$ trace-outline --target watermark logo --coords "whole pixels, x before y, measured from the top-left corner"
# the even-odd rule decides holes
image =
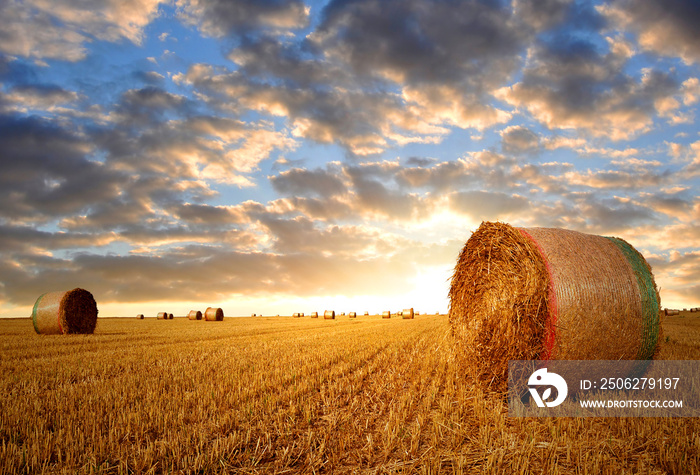
[[[555,407],[561,404],[565,399],[568,393],[568,387],[565,379],[556,373],[548,372],[546,368],[542,368],[532,373],[528,380],[529,392],[539,408],[546,407]],[[552,395],[552,387],[556,388],[556,398],[552,401],[547,401]],[[544,391],[541,396],[538,389],[545,387]]]

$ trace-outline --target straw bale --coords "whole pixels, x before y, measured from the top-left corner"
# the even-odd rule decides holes
[[[136,318],[139,319],[143,319],[145,318],[143,314],[138,314]]]
[[[220,308],[208,307],[204,314],[204,319],[207,321],[222,321],[224,317],[223,310]]]
[[[293,318],[300,318],[301,316],[301,314],[299,313],[293,313]]]
[[[159,312],[157,315],[157,319],[160,320],[166,320],[169,318],[169,314],[166,312]]]
[[[79,288],[68,291],[49,292],[39,296],[34,305],[31,316],[35,331],[40,334],[92,334],[96,327],[98,311],[96,302],[93,296],[89,291]]]
[[[333,310],[328,310],[324,311],[324,319],[335,319],[335,311]]]
[[[168,315],[168,319],[173,319],[174,317],[175,316],[171,313],[169,314]]]
[[[384,311],[382,314],[382,318],[387,319],[391,318],[391,312],[389,311]]]
[[[191,310],[188,314],[188,319],[191,320],[202,320],[202,312],[198,310]]]
[[[312,312],[310,315],[311,318],[318,318],[318,312]]]
[[[355,312],[349,312],[348,316],[350,317],[348,318],[355,318],[357,317],[357,313]]]
[[[515,228],[507,224],[484,222],[471,236],[460,253],[451,282],[449,319],[458,350],[457,355],[466,373],[480,383],[498,390],[506,390],[508,360],[584,360],[651,359],[657,351],[660,338],[659,296],[649,265],[635,249],[623,240],[552,228]]]
[[[405,319],[414,319],[414,309],[412,308],[408,308],[410,309],[404,309],[402,312],[402,318]]]

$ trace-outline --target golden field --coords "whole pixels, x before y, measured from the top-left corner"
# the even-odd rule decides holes
[[[226,318],[221,322],[174,320],[99,319],[95,335],[37,336],[29,320],[0,320],[0,474],[37,473],[489,473],[611,473],[700,473],[700,419],[608,418],[509,419],[504,397],[475,390],[454,365],[454,348],[446,316],[419,316],[412,320],[375,316],[330,320],[286,317]],[[700,318],[696,313],[664,318],[661,359],[700,359]]]

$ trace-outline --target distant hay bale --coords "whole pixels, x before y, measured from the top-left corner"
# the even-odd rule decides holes
[[[414,309],[412,308],[408,309],[404,309],[402,312],[402,318],[405,319],[414,319]]]
[[[188,319],[191,320],[201,320],[202,318],[202,312],[198,310],[191,310],[188,314]]]
[[[384,311],[382,314],[382,318],[387,319],[391,318],[391,312],[389,311]]]
[[[545,228],[515,228],[507,224],[483,222],[466,243],[459,256],[451,282],[449,320],[457,345],[458,358],[474,379],[497,390],[505,390],[509,360],[584,360],[651,359],[656,353],[660,339],[659,296],[648,262],[630,245],[621,239],[585,234],[569,230]]]
[[[312,312],[310,316],[312,318],[318,318],[318,312]]]
[[[348,316],[350,317],[348,318],[356,318],[357,316],[356,312],[349,312]]]
[[[145,318],[143,314],[138,314],[136,318],[139,319],[143,319]]]
[[[168,319],[173,319],[174,317],[174,316],[171,312],[168,316]]]
[[[224,317],[223,310],[220,308],[208,307],[204,313],[204,317],[205,321],[222,321]]]
[[[169,314],[166,312],[159,312],[157,315],[157,319],[160,320],[165,320],[169,319]]]
[[[293,318],[300,318],[301,316],[301,314],[299,313],[293,313]]]
[[[367,311],[365,311],[364,314],[364,316],[369,316],[369,312]]]
[[[96,302],[93,296],[89,291],[79,288],[68,291],[47,292],[38,297],[34,305],[31,316],[35,331],[39,334],[92,334],[96,327],[98,311]]]
[[[324,319],[335,319],[335,311],[333,310],[326,310],[324,313]]]

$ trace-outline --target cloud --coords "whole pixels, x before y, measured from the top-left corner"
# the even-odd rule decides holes
[[[526,213],[531,204],[525,197],[517,195],[508,194],[500,192],[493,192],[477,190],[475,191],[455,192],[448,196],[451,209],[458,213],[468,215],[476,221],[510,221],[521,213]]]
[[[76,103],[80,97],[76,92],[67,90],[55,85],[19,85],[10,89],[3,97],[3,101],[9,105],[8,110],[18,112],[26,113],[31,111],[48,112],[60,112],[61,107],[71,104]]]
[[[697,26],[700,21],[700,6],[697,2],[680,0],[621,0],[612,3],[599,6],[598,10],[613,22],[620,28],[628,29],[636,33],[639,44],[643,49],[659,54],[672,57],[681,57],[687,64],[700,62],[700,45],[697,40]]]
[[[69,0],[30,0],[23,2],[8,1],[0,3],[0,16],[13,19],[6,22],[0,35],[0,51],[7,54],[36,59],[56,59],[74,62],[84,59],[87,53],[86,43],[91,42],[93,38],[113,42],[126,39],[136,44],[142,43],[144,27],[157,15],[159,0],[132,0],[125,2],[117,0],[103,0],[90,3],[90,8],[79,7]]]
[[[197,26],[204,33],[210,36],[217,37],[245,34],[255,29],[262,29],[276,31],[290,30],[304,28],[308,23],[309,10],[302,1],[296,0],[177,0],[181,19],[186,23]]]
[[[120,173],[110,169],[99,163],[88,160],[86,156],[93,151],[94,145],[80,134],[69,131],[51,121],[32,117],[26,118],[13,115],[0,116],[0,167],[3,171],[0,177],[0,215],[6,218],[41,222],[51,218],[81,212],[93,203],[111,199],[119,193],[120,185],[127,178]]]
[[[504,152],[518,155],[525,153],[532,153],[537,152],[540,148],[540,140],[537,134],[536,134],[526,127],[518,126],[511,126],[501,131],[501,144]]]
[[[212,115],[196,115],[194,106],[187,98],[152,87],[126,91],[112,114],[112,127],[95,133],[95,140],[108,154],[108,159],[117,167],[140,173],[155,173],[179,177],[186,180],[208,180],[240,186],[252,186],[252,182],[247,175],[254,171],[260,162],[268,158],[277,150],[293,150],[297,144],[285,131],[278,131],[268,122],[246,122],[231,118]]]
[[[614,140],[627,140],[651,130],[655,114],[670,117],[680,104],[672,100],[681,91],[679,83],[672,73],[649,69],[638,80],[625,74],[627,57],[614,49],[602,53],[594,43],[573,37],[563,36],[548,42],[540,42],[532,49],[528,66],[524,69],[522,80],[497,92],[497,96],[514,106],[526,110],[537,120],[552,130],[573,129]]]
[[[270,177],[270,181],[277,192],[284,195],[317,197],[325,199],[338,195],[342,195],[346,193],[347,189],[342,179],[328,170],[319,169],[309,170],[296,168],[281,173],[278,175]]]

